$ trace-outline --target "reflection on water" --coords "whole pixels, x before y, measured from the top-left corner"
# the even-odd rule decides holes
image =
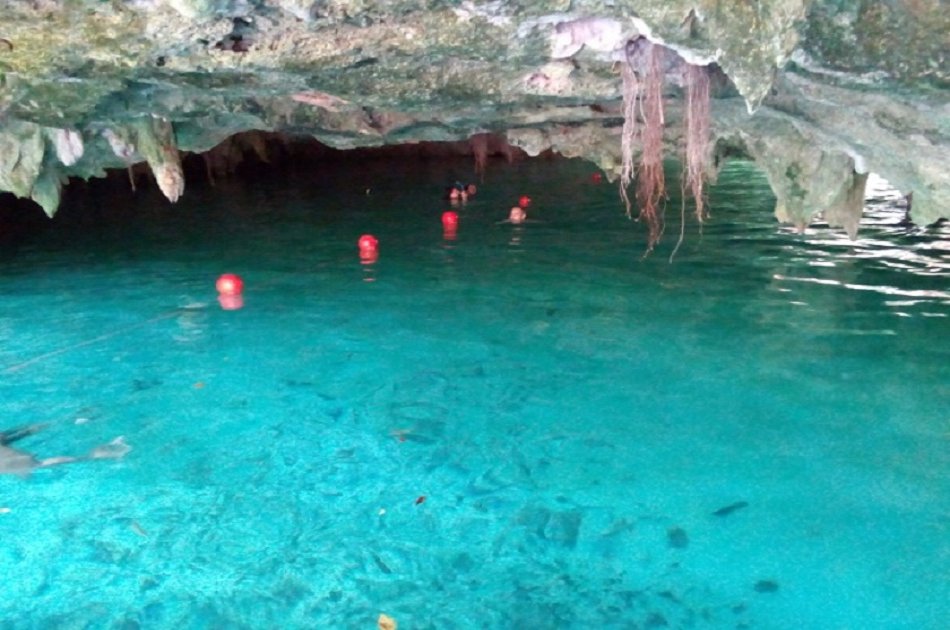
[[[880,177],[870,174],[864,210],[857,239],[852,240],[840,230],[829,229],[827,225],[816,223],[805,234],[803,255],[810,257],[813,264],[828,263],[833,264],[835,259],[859,258],[873,260],[878,266],[896,269],[918,275],[940,275],[950,273],[950,223],[943,221],[931,226],[915,226],[906,218],[906,202],[901,194]],[[789,248],[791,254],[796,254],[793,248]],[[946,293],[937,296],[946,299]]]
[[[901,194],[882,179],[872,174],[869,178],[865,209],[857,238],[852,240],[844,233],[819,222],[809,227],[801,237],[783,247],[789,261],[801,265],[793,271],[773,273],[777,286],[807,283],[851,291],[876,293],[889,298],[882,303],[900,317],[947,317],[946,307],[950,302],[947,278],[950,273],[950,223],[942,221],[930,226],[916,226],[908,222],[906,215],[906,202]]]

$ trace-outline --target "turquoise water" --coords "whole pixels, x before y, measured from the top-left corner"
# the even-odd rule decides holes
[[[82,454],[121,435],[132,450],[121,459],[102,459],[0,476],[0,628],[372,628],[383,611],[405,628],[942,628],[950,613],[948,510],[950,230],[902,227],[894,196],[881,192],[857,242],[818,225],[801,234],[775,224],[765,180],[747,165],[734,162],[711,193],[712,217],[701,233],[691,223],[672,265],[668,259],[679,231],[674,221],[657,251],[643,259],[644,230],[624,217],[613,185],[593,183],[583,162],[542,160],[491,166],[480,194],[461,208],[457,239],[443,238],[441,187],[470,173],[470,162],[362,163],[204,185],[194,181],[179,204],[170,207],[152,192],[91,190],[74,196],[56,220],[5,242],[0,263],[0,429],[44,421],[48,428],[13,445],[42,457]],[[224,311],[216,302],[214,279],[225,271],[245,279],[244,308]],[[498,224],[521,193],[533,197],[527,225]],[[378,262],[361,265],[355,241],[369,231],[381,242]]]

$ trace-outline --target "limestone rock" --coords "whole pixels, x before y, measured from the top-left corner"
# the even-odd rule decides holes
[[[671,50],[669,58],[714,67],[712,143],[759,159],[779,200],[778,215],[801,224],[820,214],[853,232],[863,174],[873,171],[914,197],[913,220],[925,224],[950,215],[950,70],[950,14],[941,0],[755,0],[643,0],[637,3],[497,0],[490,2],[421,3],[416,0],[267,0],[137,0],[126,2],[46,0],[5,3],[0,36],[0,189],[41,200],[48,213],[65,177],[89,177],[145,159],[170,201],[185,191],[179,151],[205,152],[235,133],[253,130],[312,137],[338,149],[435,140],[464,140],[484,132],[500,133],[532,154],[550,148],[592,160],[615,176],[619,167],[620,72],[630,38],[642,36]],[[681,155],[682,90],[672,66],[667,77],[667,146],[669,156]]]
[[[32,123],[17,121],[11,121],[0,127],[0,190],[10,191],[21,197],[29,197],[35,182],[39,175],[45,152],[45,146],[41,126]]]
[[[54,129],[51,134],[57,156],[64,166],[71,166],[77,162],[82,156],[84,151],[84,146],[81,135],[77,131],[68,129]]]
[[[164,119],[150,116],[139,120],[135,124],[135,128],[137,141],[136,145],[153,171],[157,184],[165,196],[173,203],[178,200],[184,189],[184,176],[181,164],[181,159],[176,145],[173,127],[170,122]]]

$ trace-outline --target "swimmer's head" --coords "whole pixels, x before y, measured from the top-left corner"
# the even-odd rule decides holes
[[[449,199],[453,200],[457,200],[459,198],[460,194],[460,193],[459,189],[454,186],[450,188],[448,195],[449,195]]]
[[[466,193],[470,196],[476,195],[477,189],[475,185],[476,184],[469,183],[465,188]]]
[[[513,206],[510,211],[508,220],[513,224],[519,224],[524,222],[527,216],[525,211],[522,207],[518,206]]]

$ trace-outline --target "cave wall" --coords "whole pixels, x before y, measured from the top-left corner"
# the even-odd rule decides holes
[[[715,69],[710,146],[713,153],[752,156],[766,173],[777,198],[776,216],[802,226],[818,215],[853,232],[858,228],[865,175],[873,170],[915,199],[911,218],[922,224],[950,215],[948,63],[950,19],[939,0],[844,1],[839,0],[643,0],[639,2],[556,1],[292,0],[34,0],[2,2],[0,29],[0,189],[35,200],[52,216],[67,177],[102,177],[104,170],[146,161],[170,201],[187,192],[180,152],[207,152],[235,133],[253,129],[312,137],[332,147],[349,148],[429,141],[463,140],[483,133],[504,134],[510,143],[532,154],[551,149],[592,160],[613,175],[621,171],[622,82],[619,71],[627,41],[640,36],[664,45],[683,61]],[[682,90],[669,83],[665,142],[671,157],[682,153]]]

